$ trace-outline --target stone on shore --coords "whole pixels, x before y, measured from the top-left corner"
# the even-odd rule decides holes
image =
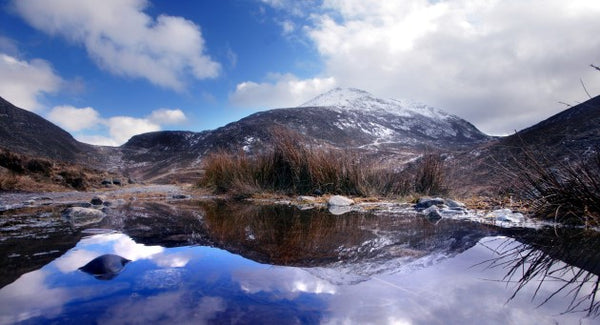
[[[328,202],[328,206],[349,206],[354,204],[353,200],[344,196],[336,195],[329,198]]]
[[[86,226],[92,224],[97,223],[103,220],[106,215],[105,213],[99,210],[91,208],[77,207],[71,207],[66,209],[62,213],[62,217],[66,219],[74,226],[79,227]]]
[[[432,206],[437,206],[445,204],[445,200],[441,198],[436,198],[422,197],[424,198],[420,198],[415,206],[416,210],[423,210],[428,208]]]

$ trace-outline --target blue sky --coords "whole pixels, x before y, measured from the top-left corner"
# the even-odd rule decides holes
[[[198,131],[219,127],[259,110],[296,106],[334,87],[357,87],[384,98],[406,98],[420,101],[465,118],[489,134],[505,134],[529,126],[565,108],[557,102],[577,103],[588,98],[581,86],[581,79],[593,95],[600,93],[600,73],[590,68],[588,64],[600,64],[600,2],[591,0],[453,1],[400,0],[396,1],[360,0],[209,0],[202,1],[130,0],[85,1],[81,0],[1,0],[0,5],[0,96],[23,108],[36,112],[71,132],[79,140],[95,144],[120,145],[134,134],[156,130],[179,129]]]

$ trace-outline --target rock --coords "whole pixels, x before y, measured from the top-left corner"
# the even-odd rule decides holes
[[[113,278],[119,274],[127,263],[131,261],[118,255],[110,254],[106,254],[98,257],[94,259],[79,269],[82,271],[92,275],[96,278],[102,280],[109,280]]]
[[[318,196],[322,196],[323,194],[323,192],[319,189],[317,189],[313,191],[313,195]]]
[[[103,220],[106,215],[105,213],[99,210],[91,208],[79,207],[71,207],[66,209],[62,213],[62,217],[66,219],[74,226],[79,227],[86,226],[92,224],[97,223]]]
[[[330,197],[330,199],[328,201],[328,206],[349,206],[355,203],[354,202],[353,200],[343,196],[337,195]]]
[[[489,213],[484,218],[493,219],[497,221],[506,222],[519,223],[523,222],[525,218],[523,214],[516,212],[511,211],[513,210],[507,209],[498,209],[500,210],[495,210]]]
[[[433,205],[426,209],[421,212],[427,217],[428,220],[435,221],[442,219],[442,215],[438,209],[435,205]]]
[[[122,185],[122,183],[120,179],[115,178],[115,179],[112,180],[112,184],[120,186]]]
[[[458,201],[450,200],[452,199],[447,199],[446,198],[445,203],[449,208],[454,209],[463,209],[466,207],[464,203]]]
[[[315,202],[316,200],[317,199],[313,196],[299,196],[297,199],[297,201],[304,202]]]
[[[420,198],[415,206],[416,210],[423,210],[433,206],[441,205],[445,203],[445,200],[441,198],[431,198],[423,197],[425,198]]]
[[[336,215],[341,215],[352,211],[352,207],[348,206],[343,206],[333,205],[328,207],[328,210],[331,214]]]
[[[111,179],[105,179],[100,183],[103,185],[112,185],[113,183]]]
[[[192,197],[189,195],[179,194],[175,194],[171,196],[173,197],[171,198],[176,199],[188,199]]]
[[[93,197],[90,202],[93,205],[102,205],[104,203],[105,199],[105,197],[98,195]]]

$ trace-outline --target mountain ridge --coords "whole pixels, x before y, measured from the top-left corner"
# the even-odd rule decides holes
[[[298,107],[280,108],[257,112],[219,128],[200,132],[184,131],[160,131],[136,135],[120,147],[100,147],[78,142],[67,132],[34,113],[19,109],[0,97],[0,146],[16,152],[62,160],[86,163],[95,167],[121,172],[134,178],[167,181],[174,175],[187,173],[190,178],[200,173],[203,156],[215,150],[241,150],[249,154],[267,149],[273,141],[270,129],[280,127],[299,133],[308,144],[355,151],[395,168],[429,151],[441,151],[456,159],[454,163],[464,170],[489,169],[490,159],[505,163],[513,150],[526,144],[536,145],[552,159],[565,159],[593,152],[600,142],[600,96],[575,106],[508,137],[492,137],[484,134],[467,121],[438,109],[409,101],[380,99],[363,90],[338,88],[318,96]]]

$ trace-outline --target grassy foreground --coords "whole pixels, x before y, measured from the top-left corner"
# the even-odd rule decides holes
[[[360,196],[402,196],[414,193],[430,195],[442,194],[445,190],[442,159],[435,155],[428,155],[424,157],[415,172],[399,171],[379,168],[374,164],[363,159],[353,153],[331,149],[313,148],[303,145],[299,135],[277,128],[273,132],[274,145],[260,154],[250,156],[242,151],[234,152],[221,150],[209,154],[204,160],[205,173],[200,182],[201,186],[211,189],[214,193],[221,194],[225,193],[240,197],[263,192],[272,192],[288,194],[312,194],[316,192]]]

